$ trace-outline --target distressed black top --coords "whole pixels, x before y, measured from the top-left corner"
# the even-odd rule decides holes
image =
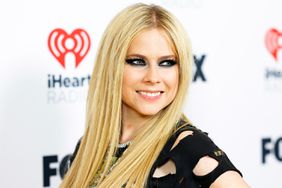
[[[242,176],[241,172],[233,165],[225,153],[218,147],[214,143],[208,136],[208,134],[195,127],[191,125],[185,125],[178,129],[170,138],[164,147],[156,161],[153,166],[149,177],[147,187],[152,188],[207,188],[222,174],[227,171],[236,171]],[[216,160],[218,163],[217,167],[212,171],[206,175],[202,176],[198,176],[193,173],[193,169],[201,158],[207,156],[208,156]],[[165,164],[168,160],[172,160],[176,167],[176,173],[167,175],[159,178],[154,178],[153,174],[156,168],[161,166]],[[180,141],[173,149],[171,149],[173,145],[178,137],[183,131],[192,131],[192,134],[187,136]]]
[[[208,134],[202,131],[194,126],[188,124],[184,125],[183,120],[178,127],[179,127],[169,139],[160,153],[151,170],[147,184],[146,188],[207,188],[222,174],[227,171],[236,171],[242,176],[241,172],[235,167],[224,152],[218,147],[214,143],[208,136]],[[198,176],[193,173],[193,170],[197,163],[201,158],[207,156],[208,156],[216,160],[218,164],[216,168],[206,175],[202,176]],[[169,174],[162,177],[153,177],[155,170],[170,160],[173,161],[176,168],[176,174]],[[180,140],[178,144],[172,149],[172,147],[178,137],[183,131],[192,131],[192,134],[187,136]],[[70,157],[65,168],[65,174],[70,166],[74,158],[79,147],[80,141],[76,147],[74,154]],[[119,158],[128,147],[121,147],[117,149],[116,157]]]

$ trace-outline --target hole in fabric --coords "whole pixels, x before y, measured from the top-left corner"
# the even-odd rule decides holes
[[[165,164],[157,168],[156,169],[154,172],[153,176],[154,178],[158,178],[166,176],[170,174],[176,174],[176,168],[175,164],[172,160],[168,160]]]
[[[202,176],[206,175],[214,170],[218,165],[218,161],[217,161],[214,159],[208,156],[205,156],[201,158],[198,162],[193,170],[193,173],[198,176]]]
[[[175,147],[176,147],[179,142],[183,139],[188,136],[193,135],[193,131],[184,131],[181,133],[180,134],[173,145],[171,149],[171,150]]]

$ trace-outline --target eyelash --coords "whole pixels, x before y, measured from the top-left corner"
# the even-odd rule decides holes
[[[139,58],[134,58],[130,59],[126,59],[126,61],[129,65],[136,66],[145,66],[146,64],[146,63],[143,59]]]
[[[130,59],[126,59],[126,63],[133,66],[146,66],[147,64],[144,59],[138,58],[134,58]],[[159,66],[164,67],[171,67],[175,65],[176,63],[176,61],[174,60],[168,59],[166,60],[161,60],[163,61],[159,62]]]

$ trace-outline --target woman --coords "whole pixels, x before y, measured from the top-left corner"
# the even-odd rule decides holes
[[[240,173],[232,164],[227,157],[209,138],[206,134],[191,125],[182,113],[182,106],[190,82],[192,57],[190,46],[185,31],[175,17],[159,6],[142,4],[135,4],[123,10],[111,21],[102,38],[98,51],[88,95],[86,125],[86,130],[73,155],[69,160],[68,171],[60,187],[97,187],[101,188],[138,187],[184,187],[241,188],[249,187],[241,177]]]

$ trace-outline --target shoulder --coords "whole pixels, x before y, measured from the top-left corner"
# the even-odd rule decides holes
[[[172,146],[170,149],[170,153],[169,151],[171,157],[175,157],[182,162],[188,162],[188,160],[190,164],[193,169],[197,163],[200,162],[200,163],[205,162],[209,163],[212,159],[219,160],[220,157],[225,155],[224,151],[219,148],[209,136],[207,132],[205,132],[194,126],[189,124],[187,125],[182,126],[176,130],[171,138],[170,138],[173,142]]]
[[[208,135],[209,134],[205,132],[192,125],[189,124],[187,125],[182,126],[176,130],[170,139],[172,140],[173,144],[171,148],[170,149],[170,154],[173,156],[178,156],[179,159],[185,160],[189,159],[192,164],[192,166],[196,166],[195,165],[201,157],[211,154],[219,154],[223,152],[219,149],[219,148]]]
[[[176,131],[173,136],[174,138],[174,142],[171,148],[169,153],[169,157],[175,161],[176,169],[184,174],[191,174],[201,185],[209,187],[216,179],[226,172],[232,171],[240,177],[242,176],[240,171],[234,166],[227,156],[224,151],[220,149],[206,133],[194,126],[188,125],[183,126]]]

